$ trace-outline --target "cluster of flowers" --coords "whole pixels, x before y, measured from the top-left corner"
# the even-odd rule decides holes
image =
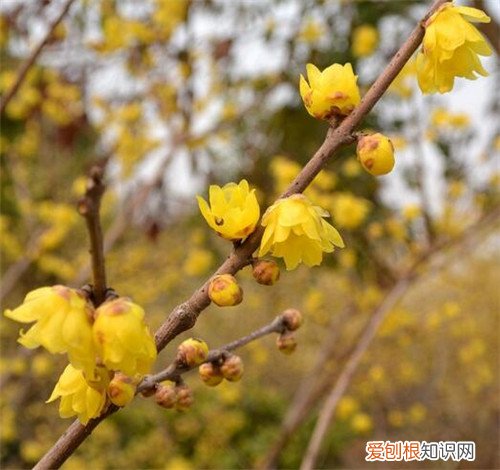
[[[84,424],[101,413],[108,400],[119,406],[123,406],[132,400],[137,384],[144,374],[148,373],[157,356],[156,346],[148,328],[144,322],[144,310],[126,298],[118,298],[107,301],[96,309],[82,292],[60,285],[50,287],[43,287],[28,293],[22,305],[13,310],[5,310],[5,316],[22,323],[34,323],[27,332],[20,331],[19,342],[27,348],[43,347],[52,354],[67,354],[69,363],[59,379],[48,402],[61,398],[59,410],[61,417],[78,416],[79,420]]]
[[[67,354],[69,361],[48,402],[61,398],[59,411],[62,417],[77,416],[84,425],[92,418],[100,415],[108,401],[122,407],[131,401],[141,378],[150,371],[157,355],[154,341],[144,321],[144,310],[126,298],[114,298],[95,308],[82,292],[59,285],[34,290],[27,295],[23,304],[14,310],[7,310],[4,315],[22,323],[34,323],[26,333],[21,331],[19,342],[29,348],[43,347],[53,354]],[[423,46],[416,59],[418,83],[423,93],[446,92],[452,89],[455,77],[476,78],[475,73],[487,75],[477,56],[491,55],[491,49],[483,37],[469,21],[486,22],[490,20],[481,10],[453,5],[447,1],[426,21]],[[345,245],[338,231],[324,219],[330,214],[301,194],[279,199],[264,213],[261,222],[264,230],[257,256],[271,255],[283,259],[288,270],[294,269],[302,262],[309,266],[320,265],[323,255]],[[300,76],[300,92],[307,111],[315,118],[329,120],[344,119],[362,100],[351,64],[342,65],[333,64],[322,72],[312,64],[307,65],[307,80]],[[260,216],[260,209],[255,193],[243,179],[239,184],[229,183],[223,187],[209,186],[209,202],[197,197],[201,213],[211,228],[225,239],[235,242],[243,241],[256,229]],[[226,355],[214,362],[208,362],[208,347],[200,340],[190,339],[179,345],[177,361],[189,368],[198,365],[201,379],[208,385],[215,386],[224,379],[231,381],[239,380],[243,372],[242,360],[234,355]],[[379,132],[358,137],[357,155],[362,167],[371,174],[377,176],[389,173],[395,164],[392,142]],[[219,306],[237,305],[242,301],[243,293],[235,278],[229,274],[220,274],[211,279],[208,292],[210,299]],[[191,392],[182,382],[161,384],[152,388],[158,404],[168,408],[186,409],[192,402]],[[255,258],[252,262],[254,278],[261,284],[272,285],[279,279],[279,267],[274,261]],[[276,343],[283,353],[292,353],[296,344],[291,332],[300,326],[301,318],[297,311],[289,310],[288,324]],[[378,39],[368,32],[368,40],[372,43]]]

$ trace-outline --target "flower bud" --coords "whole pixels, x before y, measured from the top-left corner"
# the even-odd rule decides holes
[[[184,365],[191,368],[202,363],[207,359],[208,355],[208,345],[202,340],[195,338],[191,338],[184,341],[179,345],[177,352],[177,361]]]
[[[394,154],[394,149],[392,143],[389,138],[380,133],[374,133],[376,134],[367,135],[360,138],[357,145],[357,156],[364,169],[371,174],[377,176],[384,175],[390,172],[393,168],[395,163]]]
[[[243,292],[237,282],[236,278],[229,274],[216,275],[210,282],[208,293],[211,300],[218,306],[234,306],[240,304],[243,298]]]
[[[239,356],[235,355],[231,355],[226,359],[220,368],[222,374],[225,379],[232,382],[235,382],[240,380],[243,374],[244,369],[242,360]]]
[[[200,378],[207,386],[215,386],[221,383],[223,379],[223,376],[219,367],[210,362],[206,363],[200,365],[198,370]]]
[[[192,392],[190,388],[185,384],[179,385],[175,388],[177,397],[177,401],[175,405],[176,410],[181,411],[185,411],[190,408],[194,401]]]
[[[110,382],[107,389],[108,398],[109,397],[111,402],[116,405],[121,407],[125,406],[133,400],[134,396],[136,387],[132,378],[127,376],[120,372],[116,372],[113,378]]]
[[[167,409],[172,408],[176,405],[178,399],[177,394],[176,388],[169,382],[164,382],[169,384],[167,385],[159,384],[156,389],[155,396],[156,403],[160,406]]]
[[[297,346],[297,343],[294,335],[290,332],[286,332],[278,336],[276,343],[279,350],[281,353],[288,355],[292,354],[295,350]]]
[[[287,330],[294,331],[298,329],[302,325],[303,321],[303,317],[299,310],[292,308],[290,308],[285,310],[282,314],[283,322]]]
[[[254,263],[253,268],[253,276],[257,283],[264,285],[270,286],[275,284],[278,280],[280,276],[280,271],[279,267],[275,261],[269,260],[259,260]]]

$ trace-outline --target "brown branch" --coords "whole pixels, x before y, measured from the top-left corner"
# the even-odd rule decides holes
[[[30,55],[18,72],[16,80],[8,91],[0,98],[0,116],[4,114],[5,109],[10,101],[15,95],[23,83],[29,70],[37,59],[45,46],[51,38],[55,29],[67,13],[75,0],[67,0],[60,13],[54,21],[50,25],[47,33]]]
[[[96,307],[104,301],[107,287],[106,280],[105,264],[103,240],[102,230],[100,220],[100,210],[101,200],[105,190],[103,179],[104,167],[97,165],[91,168],[85,195],[78,203],[78,212],[85,218],[90,240],[90,251],[92,264],[93,282],[93,300]]]
[[[378,101],[415,51],[423,39],[424,31],[422,24],[445,0],[436,0],[423,19],[410,35],[368,91],[357,108],[335,129],[329,128],[325,141],[281,197],[285,197],[304,191],[314,178],[326,164],[330,156],[343,145],[351,140],[351,134]],[[171,340],[184,331],[193,327],[199,315],[211,303],[208,294],[209,279],[186,301],[175,308],[170,314],[165,322],[155,333],[156,346],[160,352]],[[110,414],[115,411],[110,408],[105,414],[90,421],[85,427],[76,420],[34,468],[54,468],[60,466],[86,438],[98,424]],[[256,231],[251,234],[246,241],[233,251],[227,259],[218,269],[214,275],[225,273],[234,274],[247,264],[247,261],[258,247],[263,234],[263,229],[260,225]]]

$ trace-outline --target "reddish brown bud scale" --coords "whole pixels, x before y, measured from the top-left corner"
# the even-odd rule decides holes
[[[298,309],[290,308],[285,310],[282,314],[283,322],[286,328],[291,331],[295,331],[301,326],[303,322],[303,318],[301,313]]]
[[[252,273],[254,278],[259,284],[264,285],[270,286],[275,284],[279,279],[280,275],[280,271],[279,267],[275,261],[271,260],[259,260],[254,263]]]
[[[164,385],[158,384],[155,394],[155,400],[158,405],[164,408],[170,409],[176,406],[177,400],[177,393],[175,388],[171,385]]]
[[[185,411],[191,407],[194,401],[193,394],[190,388],[186,384],[182,384],[175,387],[177,399],[175,406],[176,410],[181,411]]]
[[[210,363],[205,363],[200,365],[198,370],[200,378],[207,386],[215,386],[221,383],[224,378],[220,369],[219,366],[209,362]]]
[[[208,355],[208,347],[206,343],[200,339],[195,338],[191,338],[184,341],[179,345],[177,352],[177,360],[178,362],[191,368],[202,363],[207,359]]]
[[[243,374],[244,370],[243,362],[239,356],[235,355],[232,355],[226,358],[220,369],[224,378],[229,381],[235,382],[240,380]]]

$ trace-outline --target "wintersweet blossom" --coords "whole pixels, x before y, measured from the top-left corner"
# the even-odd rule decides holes
[[[259,257],[269,252],[274,256],[284,258],[287,270],[294,269],[301,261],[310,266],[319,265],[322,260],[323,252],[333,252],[335,246],[340,247],[345,246],[338,231],[323,218],[330,215],[320,207],[312,204],[304,195],[296,194],[284,199],[280,199],[267,210],[262,219],[262,224],[265,228],[259,251]]]
[[[222,237],[229,240],[240,240],[245,238],[254,231],[260,216],[260,208],[255,193],[255,189],[250,190],[247,180],[242,180],[239,184],[233,183],[228,183],[222,187],[215,185],[211,185],[209,189],[209,200],[210,206],[202,197],[197,196],[200,211],[210,227],[214,230]]]
[[[95,321],[93,327],[93,335],[99,356],[106,367],[111,370],[118,370],[129,376],[133,377],[137,374],[142,375],[148,373],[157,355],[155,343],[147,326],[144,322],[144,310],[138,305],[125,298],[120,297],[102,304],[95,312]]]
[[[25,334],[21,329],[19,343],[30,349],[42,346],[51,353],[67,353],[70,362],[75,368],[83,370],[90,378],[93,374],[95,363],[95,348],[93,343],[91,319],[93,308],[78,291],[61,285],[49,287],[42,287],[28,293],[20,306],[12,310],[5,310],[5,316],[21,323],[35,323]]]
[[[335,116],[346,116],[360,103],[360,95],[357,83],[357,77],[354,73],[351,64],[348,63],[344,65],[336,64],[331,65],[321,72],[314,64],[306,64],[308,82],[301,74],[300,79],[300,93],[307,110],[312,116],[321,119],[328,119]]]
[[[484,76],[488,75],[477,56],[491,56],[492,50],[480,32],[470,22],[488,23],[490,19],[482,10],[463,6],[456,6],[451,2],[446,2],[427,21],[425,25],[425,34],[422,48],[417,55],[416,62],[418,83],[423,93],[447,93],[453,88],[455,77],[462,77],[472,80],[477,78],[476,73]]]
[[[81,370],[74,368],[70,363],[62,373],[47,403],[54,401],[60,397],[59,413],[62,418],[68,418],[73,416],[77,416],[81,423],[85,425],[92,418],[99,416],[105,405],[106,401],[106,389],[109,382],[108,372],[103,368],[96,369],[96,380],[88,382]]]

